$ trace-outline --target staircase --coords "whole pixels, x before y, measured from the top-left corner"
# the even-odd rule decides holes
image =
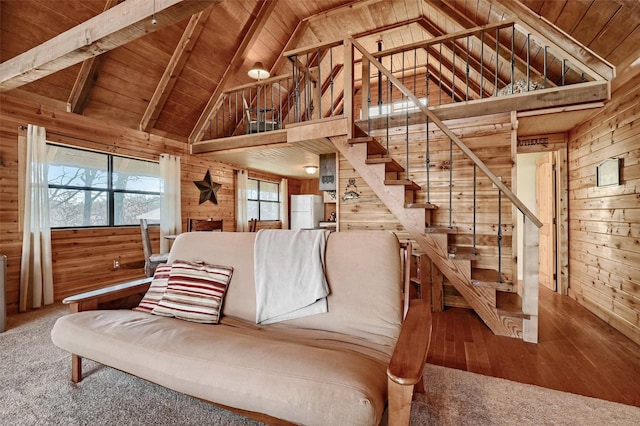
[[[473,268],[472,264],[477,257],[462,250],[457,250],[450,245],[450,236],[455,233],[455,229],[444,227],[431,227],[431,213],[438,206],[422,203],[414,203],[415,193],[422,188],[413,181],[400,178],[399,174],[404,172],[404,167],[392,158],[388,157],[386,148],[375,138],[369,136],[355,125],[354,137],[349,139],[345,136],[332,137],[331,141],[390,211],[399,221],[424,252],[496,335],[522,338],[523,320],[531,318],[521,310],[520,297],[507,285],[488,278],[487,270]],[[497,271],[491,271],[492,277],[497,277]]]

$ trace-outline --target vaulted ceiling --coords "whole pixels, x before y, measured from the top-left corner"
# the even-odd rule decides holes
[[[378,40],[387,49],[471,28],[527,15],[530,20],[542,18],[555,26],[617,68],[618,74],[638,65],[640,55],[640,3],[636,0],[269,0],[231,0],[189,1],[196,12],[171,21],[159,11],[168,0],[0,0],[0,62],[5,62],[123,3],[145,2],[157,11],[157,24],[151,24],[151,16],[130,28],[147,34],[114,48],[102,46],[106,52],[89,61],[80,62],[5,91],[40,102],[46,102],[77,113],[187,142],[215,98],[225,89],[251,82],[246,72],[254,62],[260,61],[276,75],[290,71],[291,63],[282,57],[282,53],[296,48],[353,36],[372,52],[376,50]]]

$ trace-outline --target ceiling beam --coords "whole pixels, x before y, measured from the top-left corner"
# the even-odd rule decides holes
[[[189,57],[201,33],[203,28],[211,13],[211,7],[192,16],[187,26],[184,31],[180,40],[160,80],[141,120],[139,128],[142,131],[148,132],[153,128]]]
[[[626,60],[619,64],[617,68],[617,75],[612,82],[612,91],[615,91],[632,79],[640,79],[640,47],[635,52],[631,52],[628,56]]]
[[[104,59],[104,55],[100,55],[84,60],[68,99],[67,107],[67,111],[79,114],[81,114],[86,105]],[[107,0],[103,11],[109,10],[122,0]]]
[[[488,0],[499,13],[510,16],[529,32],[534,35],[541,41],[549,45],[550,50],[558,52],[555,56],[568,58],[577,65],[583,65],[584,71],[596,80],[603,79],[610,81],[615,77],[615,67],[559,28],[543,17],[534,12],[518,0]]]
[[[412,24],[417,23],[424,18],[420,17],[415,18],[400,22],[398,22],[381,27],[375,29],[364,31],[360,33],[355,33],[350,36],[357,40],[369,36],[380,36],[385,33],[394,31],[402,27],[408,26]]]
[[[188,139],[190,143],[194,143],[201,137],[205,127],[212,114],[216,109],[218,104],[222,101],[222,95],[231,77],[235,75],[245,59],[247,51],[250,50],[257,40],[260,32],[263,28],[278,2],[274,1],[264,0],[258,13],[237,49],[231,61],[227,67],[222,77],[204,109],[197,121]]]
[[[371,5],[386,0],[355,0],[351,2],[343,5],[337,6],[331,9],[316,14],[308,17],[303,20],[307,22],[311,22],[337,15],[345,13],[350,13],[360,8],[367,7]]]
[[[481,58],[472,53],[474,52],[469,52],[469,65],[478,75],[480,80],[481,71],[480,73],[481,67],[483,70],[482,77],[483,81],[479,82],[473,82],[478,86],[476,92],[480,92],[479,88],[482,87],[483,93],[488,82],[493,88],[495,81],[495,73],[490,69],[485,69],[485,65],[481,62]],[[434,24],[423,17],[420,23],[423,30],[431,37],[439,37],[445,34]],[[462,52],[467,49],[462,43],[459,43],[454,40],[456,46],[460,47]],[[507,83],[498,77],[499,83],[502,86],[506,85]],[[452,50],[445,44],[446,51],[453,54]],[[426,51],[435,51],[435,47],[431,47]],[[480,42],[482,42],[482,38],[480,38]]]
[[[288,58],[286,57],[285,52],[292,50],[293,46],[297,46],[299,42],[304,35],[309,26],[308,20],[301,20],[298,24],[278,57],[273,67],[272,66],[272,71],[279,72],[285,65]]]
[[[101,54],[180,21],[223,0],[156,0],[152,2],[147,0],[127,0],[35,47],[0,64],[0,92],[4,92],[37,80],[90,58]],[[148,18],[155,14],[156,24],[152,24]]]

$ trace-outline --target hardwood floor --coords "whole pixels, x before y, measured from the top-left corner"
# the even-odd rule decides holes
[[[439,313],[433,313],[433,332],[427,362],[433,364],[511,380],[636,406],[640,406],[640,346],[612,328],[569,297],[563,297],[547,289],[541,288],[539,311],[539,341],[537,345],[506,337],[495,336],[473,311],[461,308],[448,308]]]

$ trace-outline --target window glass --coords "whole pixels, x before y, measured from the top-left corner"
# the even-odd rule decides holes
[[[149,223],[160,223],[160,194],[144,194],[116,192],[114,195],[114,226],[129,225],[138,225],[141,218],[146,218]]]
[[[114,157],[113,162],[113,186],[116,190],[121,189],[126,190],[139,191],[160,192],[162,180],[159,175],[159,167],[158,163],[139,160],[121,157]]]
[[[267,202],[260,202],[260,220],[279,220],[279,203]]]
[[[159,175],[159,163],[134,159],[47,144],[50,216],[51,228],[138,225],[141,218],[146,218],[151,223],[160,223],[160,194],[163,183]]]
[[[387,104],[382,104],[380,105],[376,104],[369,106],[369,115],[370,117],[382,115],[387,115],[393,113],[397,113],[409,111],[416,111],[419,109],[412,101],[407,99],[402,100],[393,102],[391,105]],[[427,105],[427,99],[427,97],[419,98],[420,103],[423,105]]]
[[[108,184],[108,159],[106,155],[92,152],[50,145],[47,146],[48,168],[48,180],[50,185],[53,184],[65,186],[106,189]]]
[[[248,196],[247,212],[248,218],[255,218],[259,220],[279,220],[280,203],[279,200],[279,184],[270,182],[253,179],[249,179],[247,192]]]
[[[259,218],[259,202],[257,201],[248,201],[247,208],[247,217],[250,219],[254,218],[257,219]]]
[[[250,179],[249,178],[247,185],[247,198],[250,200],[257,200],[258,198],[258,180]]]
[[[260,182],[260,200],[267,201],[278,201],[279,195],[279,184],[268,182]]]
[[[71,227],[108,226],[108,212],[107,193],[103,191],[81,190],[75,189],[53,188],[49,188],[50,218],[50,225],[52,228]]]

